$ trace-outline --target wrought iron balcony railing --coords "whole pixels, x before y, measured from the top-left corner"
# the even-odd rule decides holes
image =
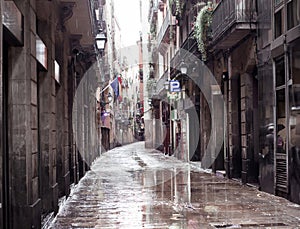
[[[148,19],[150,25],[154,20],[155,19],[157,19],[158,8],[156,4],[154,3],[152,7],[149,9],[149,12]]]
[[[255,29],[256,15],[256,5],[255,0],[222,0],[217,6],[213,13],[211,29],[212,31],[212,43],[215,43],[221,38],[228,32],[233,33],[237,32],[237,37],[233,35],[232,39],[238,40],[244,38],[241,36],[245,36],[246,33],[252,29]],[[229,41],[229,45],[236,42],[233,40]]]
[[[159,32],[157,36],[157,44],[160,45],[163,40],[163,38],[167,35],[168,35],[169,38],[169,34],[167,34],[166,35],[166,33],[171,25],[175,25],[175,21],[173,16],[172,15],[171,16],[169,11],[168,10],[164,19]]]
[[[156,83],[155,90],[155,92],[153,94],[153,98],[161,98],[159,97],[163,94],[164,86],[168,79],[168,70],[166,70],[163,74],[158,80]]]

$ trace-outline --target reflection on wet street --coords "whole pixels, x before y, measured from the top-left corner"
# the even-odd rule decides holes
[[[126,228],[130,229],[137,228],[261,228],[300,228],[300,206],[281,198],[264,193],[230,180],[200,170],[198,164],[190,164],[179,161],[172,157],[165,156],[159,152],[144,149],[144,143],[141,142],[122,147],[116,148],[102,155],[93,165],[91,169],[73,190],[70,196],[60,209],[57,216],[52,224],[51,228]]]

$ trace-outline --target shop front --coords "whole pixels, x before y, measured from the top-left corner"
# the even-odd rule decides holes
[[[275,87],[275,109],[273,113],[276,127],[274,130],[276,138],[274,136],[274,150],[275,154],[274,161],[275,183],[275,193],[281,196],[287,197],[296,202],[300,203],[299,189],[300,185],[299,172],[299,151],[298,149],[300,145],[299,139],[300,129],[300,57],[299,40],[288,44],[284,44],[283,53],[284,54],[276,56],[273,60],[274,77]]]

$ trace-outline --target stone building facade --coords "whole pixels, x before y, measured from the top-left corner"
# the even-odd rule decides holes
[[[172,79],[178,79],[178,64],[185,60],[178,50],[184,49],[203,61],[213,74],[222,92],[225,110],[223,132],[221,127],[219,134],[223,135],[224,139],[223,145],[211,168],[215,172],[220,172],[229,178],[236,179],[245,184],[253,185],[264,191],[285,197],[299,204],[299,140],[298,135],[299,119],[299,44],[299,18],[300,0],[287,1],[275,0],[256,1],[234,0],[202,1],[158,1],[150,0],[150,24],[151,31],[160,31],[155,33],[158,49],[162,38],[166,34],[165,44],[156,65],[163,64],[171,67],[165,73],[158,72],[155,68],[154,75],[158,82],[156,86],[163,88],[164,81]],[[180,113],[189,113],[189,109],[185,109],[179,100],[173,105],[171,100],[167,106],[156,101],[153,105],[153,111],[156,118],[166,120],[170,123],[167,136],[168,140],[174,148],[185,143],[185,147],[179,147],[179,154],[174,154],[181,159],[186,160],[182,155],[190,154],[191,146],[198,140],[198,146],[193,150],[195,157],[188,158],[202,161],[204,153],[215,125],[211,111],[212,97],[206,98],[201,90],[191,82],[197,80],[193,75],[193,66],[188,66],[188,79],[182,80],[181,85],[189,94],[198,114],[200,139],[191,138],[195,135],[194,128],[197,123],[193,123],[188,116],[180,116]],[[170,14],[176,18],[175,25],[166,17]],[[158,14],[165,15],[164,21],[157,23]],[[192,134],[185,135],[186,130],[190,128]],[[170,29],[174,29],[174,34],[170,33]],[[168,152],[165,146],[162,151]],[[162,37],[161,31],[165,32]],[[154,124],[153,129],[157,129]]]
[[[1,125],[0,146],[0,182],[1,205],[0,212],[0,228],[20,228],[20,224],[25,228],[40,228],[44,216],[50,213],[57,213],[59,198],[69,195],[71,183],[77,183],[89,167],[88,160],[79,152],[73,136],[72,117],[73,101],[76,89],[85,73],[96,60],[95,45],[95,33],[97,25],[91,12],[98,6],[97,1],[64,1],[20,0],[8,1],[0,0],[1,16],[0,21],[4,28],[0,30],[0,79]],[[97,132],[90,135],[83,134],[78,137],[88,148],[90,161],[98,155],[95,139]],[[83,116],[87,117],[90,112],[95,112],[95,108],[87,103],[88,110],[84,110]],[[90,122],[91,126],[85,125],[89,127],[96,124]]]

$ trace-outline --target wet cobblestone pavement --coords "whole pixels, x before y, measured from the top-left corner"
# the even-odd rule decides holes
[[[255,189],[241,184],[200,170],[196,164],[190,164],[179,161],[172,157],[165,156],[161,153],[144,149],[144,142],[139,142],[127,146],[116,148],[102,155],[93,165],[91,169],[74,189],[69,197],[60,209],[50,228],[123,228],[127,229],[146,228],[229,228],[300,228],[300,206],[278,197],[261,192]]]

